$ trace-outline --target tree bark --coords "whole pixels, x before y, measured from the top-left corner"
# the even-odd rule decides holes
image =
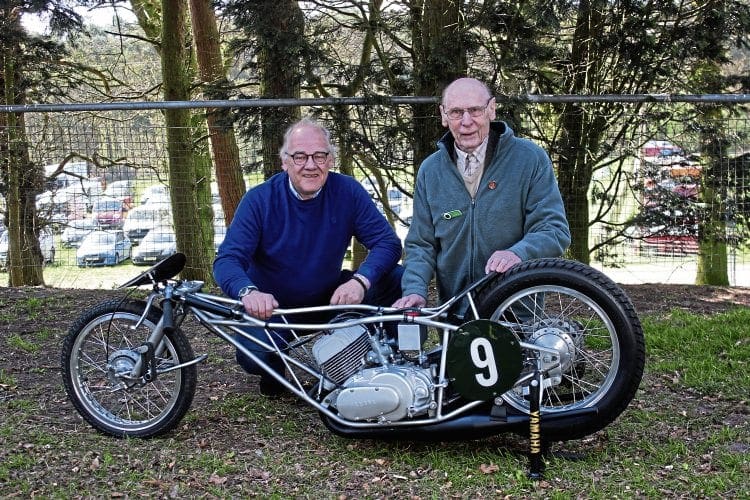
[[[438,0],[434,1],[414,0],[411,5],[411,16],[414,75],[414,96],[440,96],[444,87],[456,78],[467,75],[467,58],[461,38],[465,29],[461,6],[462,2],[454,0]],[[436,149],[436,142],[445,132],[440,120],[435,118],[437,104],[413,104],[413,145],[414,179],[422,161]]]
[[[721,109],[715,106],[705,105],[699,107],[699,119],[701,130],[701,149],[704,165],[701,175],[699,198],[700,204],[706,210],[699,211],[698,230],[698,252],[695,284],[725,286],[729,284],[727,246],[726,206],[728,178],[726,170],[726,148],[729,143],[726,139],[721,121],[722,117]]]
[[[230,111],[224,108],[207,109],[206,119],[216,174],[217,183],[226,225],[230,223],[241,198],[246,191],[240,163],[240,158]],[[203,91],[206,98],[212,100],[228,99],[226,73],[222,58],[219,32],[217,26],[215,13],[209,0],[190,0],[191,21],[196,50],[199,74],[204,86]]]
[[[260,97],[269,99],[278,98],[294,98],[300,96],[300,69],[304,63],[300,56],[304,42],[304,21],[302,13],[295,0],[259,0],[253,8],[258,9],[259,17],[265,20],[257,30],[258,42],[261,48],[258,57],[260,72]],[[279,153],[283,143],[283,135],[286,129],[301,116],[299,107],[269,107],[260,109],[263,158],[263,172],[266,179],[281,171]]]
[[[44,284],[43,271],[43,259],[38,239],[40,229],[35,206],[36,196],[39,192],[42,183],[40,171],[41,167],[33,165],[30,160],[23,113],[5,113],[0,115],[0,162],[2,166],[6,203],[6,224],[8,231],[8,254],[6,263],[9,275],[9,286],[35,286]],[[21,71],[20,64],[20,47],[0,43],[0,81],[2,85],[3,103],[9,105],[25,103],[24,90],[19,85]],[[11,17],[6,18],[4,22],[15,24],[18,32],[23,32],[17,12],[11,10]]]
[[[203,281],[208,284],[214,284],[211,272],[213,256],[213,232],[210,201],[210,170],[196,152],[192,135],[191,111],[186,109],[166,109],[165,122],[167,129],[167,147],[169,166],[170,193],[172,204],[177,248],[186,255],[188,264],[181,274],[183,278]],[[162,51],[161,55],[164,99],[168,101],[182,101],[190,99],[190,89],[193,71],[190,66],[191,56],[191,45],[188,32],[188,8],[185,0],[162,0]]]
[[[699,196],[702,206],[706,207],[698,222],[698,257],[696,277],[696,285],[728,285],[727,224],[727,193],[729,185],[729,177],[726,167],[727,150],[730,143],[724,126],[722,109],[716,105],[703,105],[698,107],[697,125],[700,129],[701,152],[705,162]],[[722,44],[728,14],[725,0],[710,0],[706,5],[703,24],[713,42],[715,52],[710,53],[694,71],[692,77],[700,92],[719,93],[725,90],[725,81],[721,73],[721,62],[726,51]]]

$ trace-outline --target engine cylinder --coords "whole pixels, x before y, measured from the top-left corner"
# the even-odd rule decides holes
[[[361,325],[354,326],[335,330],[316,341],[312,349],[314,358],[328,378],[338,384],[342,383],[363,366],[365,356],[370,349],[368,329]]]

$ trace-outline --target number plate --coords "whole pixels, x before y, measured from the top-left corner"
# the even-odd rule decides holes
[[[461,396],[471,400],[489,400],[499,396],[511,389],[519,377],[522,367],[522,358],[519,338],[510,330],[495,322],[480,319],[463,324],[451,337],[448,346],[446,372],[453,385]]]

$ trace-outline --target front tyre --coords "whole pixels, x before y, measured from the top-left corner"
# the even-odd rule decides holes
[[[549,375],[543,388],[541,405],[543,437],[549,440],[577,439],[604,428],[623,412],[634,396],[642,378],[645,361],[645,346],[642,328],[632,303],[622,289],[601,273],[581,263],[559,259],[540,259],[519,264],[481,289],[476,299],[479,315],[505,325],[515,332],[523,342],[557,350],[560,361],[560,368]],[[503,394],[505,402],[520,412],[529,413],[528,393],[520,387]],[[533,369],[530,363],[525,370]],[[597,409],[587,413],[586,409]]]
[[[63,343],[61,366],[66,392],[76,409],[86,421],[99,431],[117,437],[133,437],[148,438],[168,432],[176,426],[189,409],[196,389],[197,369],[195,365],[161,373],[165,369],[194,359],[192,348],[181,330],[175,329],[166,333],[161,345],[155,348],[156,379],[150,382],[130,377],[130,371],[142,357],[136,350],[142,345],[159,320],[161,311],[153,307],[143,322],[134,329],[145,309],[145,303],[141,301],[110,300],[99,304],[88,310],[73,323]]]

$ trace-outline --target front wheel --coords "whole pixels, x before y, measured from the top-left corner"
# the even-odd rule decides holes
[[[542,393],[541,405],[543,437],[550,440],[576,439],[602,429],[622,413],[634,396],[642,378],[645,361],[645,344],[642,328],[632,303],[621,288],[601,273],[581,263],[560,259],[540,259],[519,264],[503,275],[499,275],[478,293],[476,300],[479,316],[498,322],[514,331],[523,342],[554,350],[559,353],[559,367],[547,375]],[[528,391],[522,386],[502,395],[507,404],[521,412],[529,413]],[[528,374],[533,368],[530,361],[525,368]]]
[[[174,329],[165,333],[162,343],[154,348],[156,379],[148,382],[148,377],[132,377],[132,370],[143,357],[138,351],[158,322],[162,312],[153,307],[143,322],[134,329],[145,309],[145,302],[112,300],[97,305],[87,311],[73,323],[63,343],[61,365],[65,389],[75,408],[88,423],[101,432],[117,437],[135,437],[146,438],[160,435],[174,428],[189,409],[196,389],[197,369],[195,364],[170,371],[163,371],[194,359],[191,347],[182,330]]]

